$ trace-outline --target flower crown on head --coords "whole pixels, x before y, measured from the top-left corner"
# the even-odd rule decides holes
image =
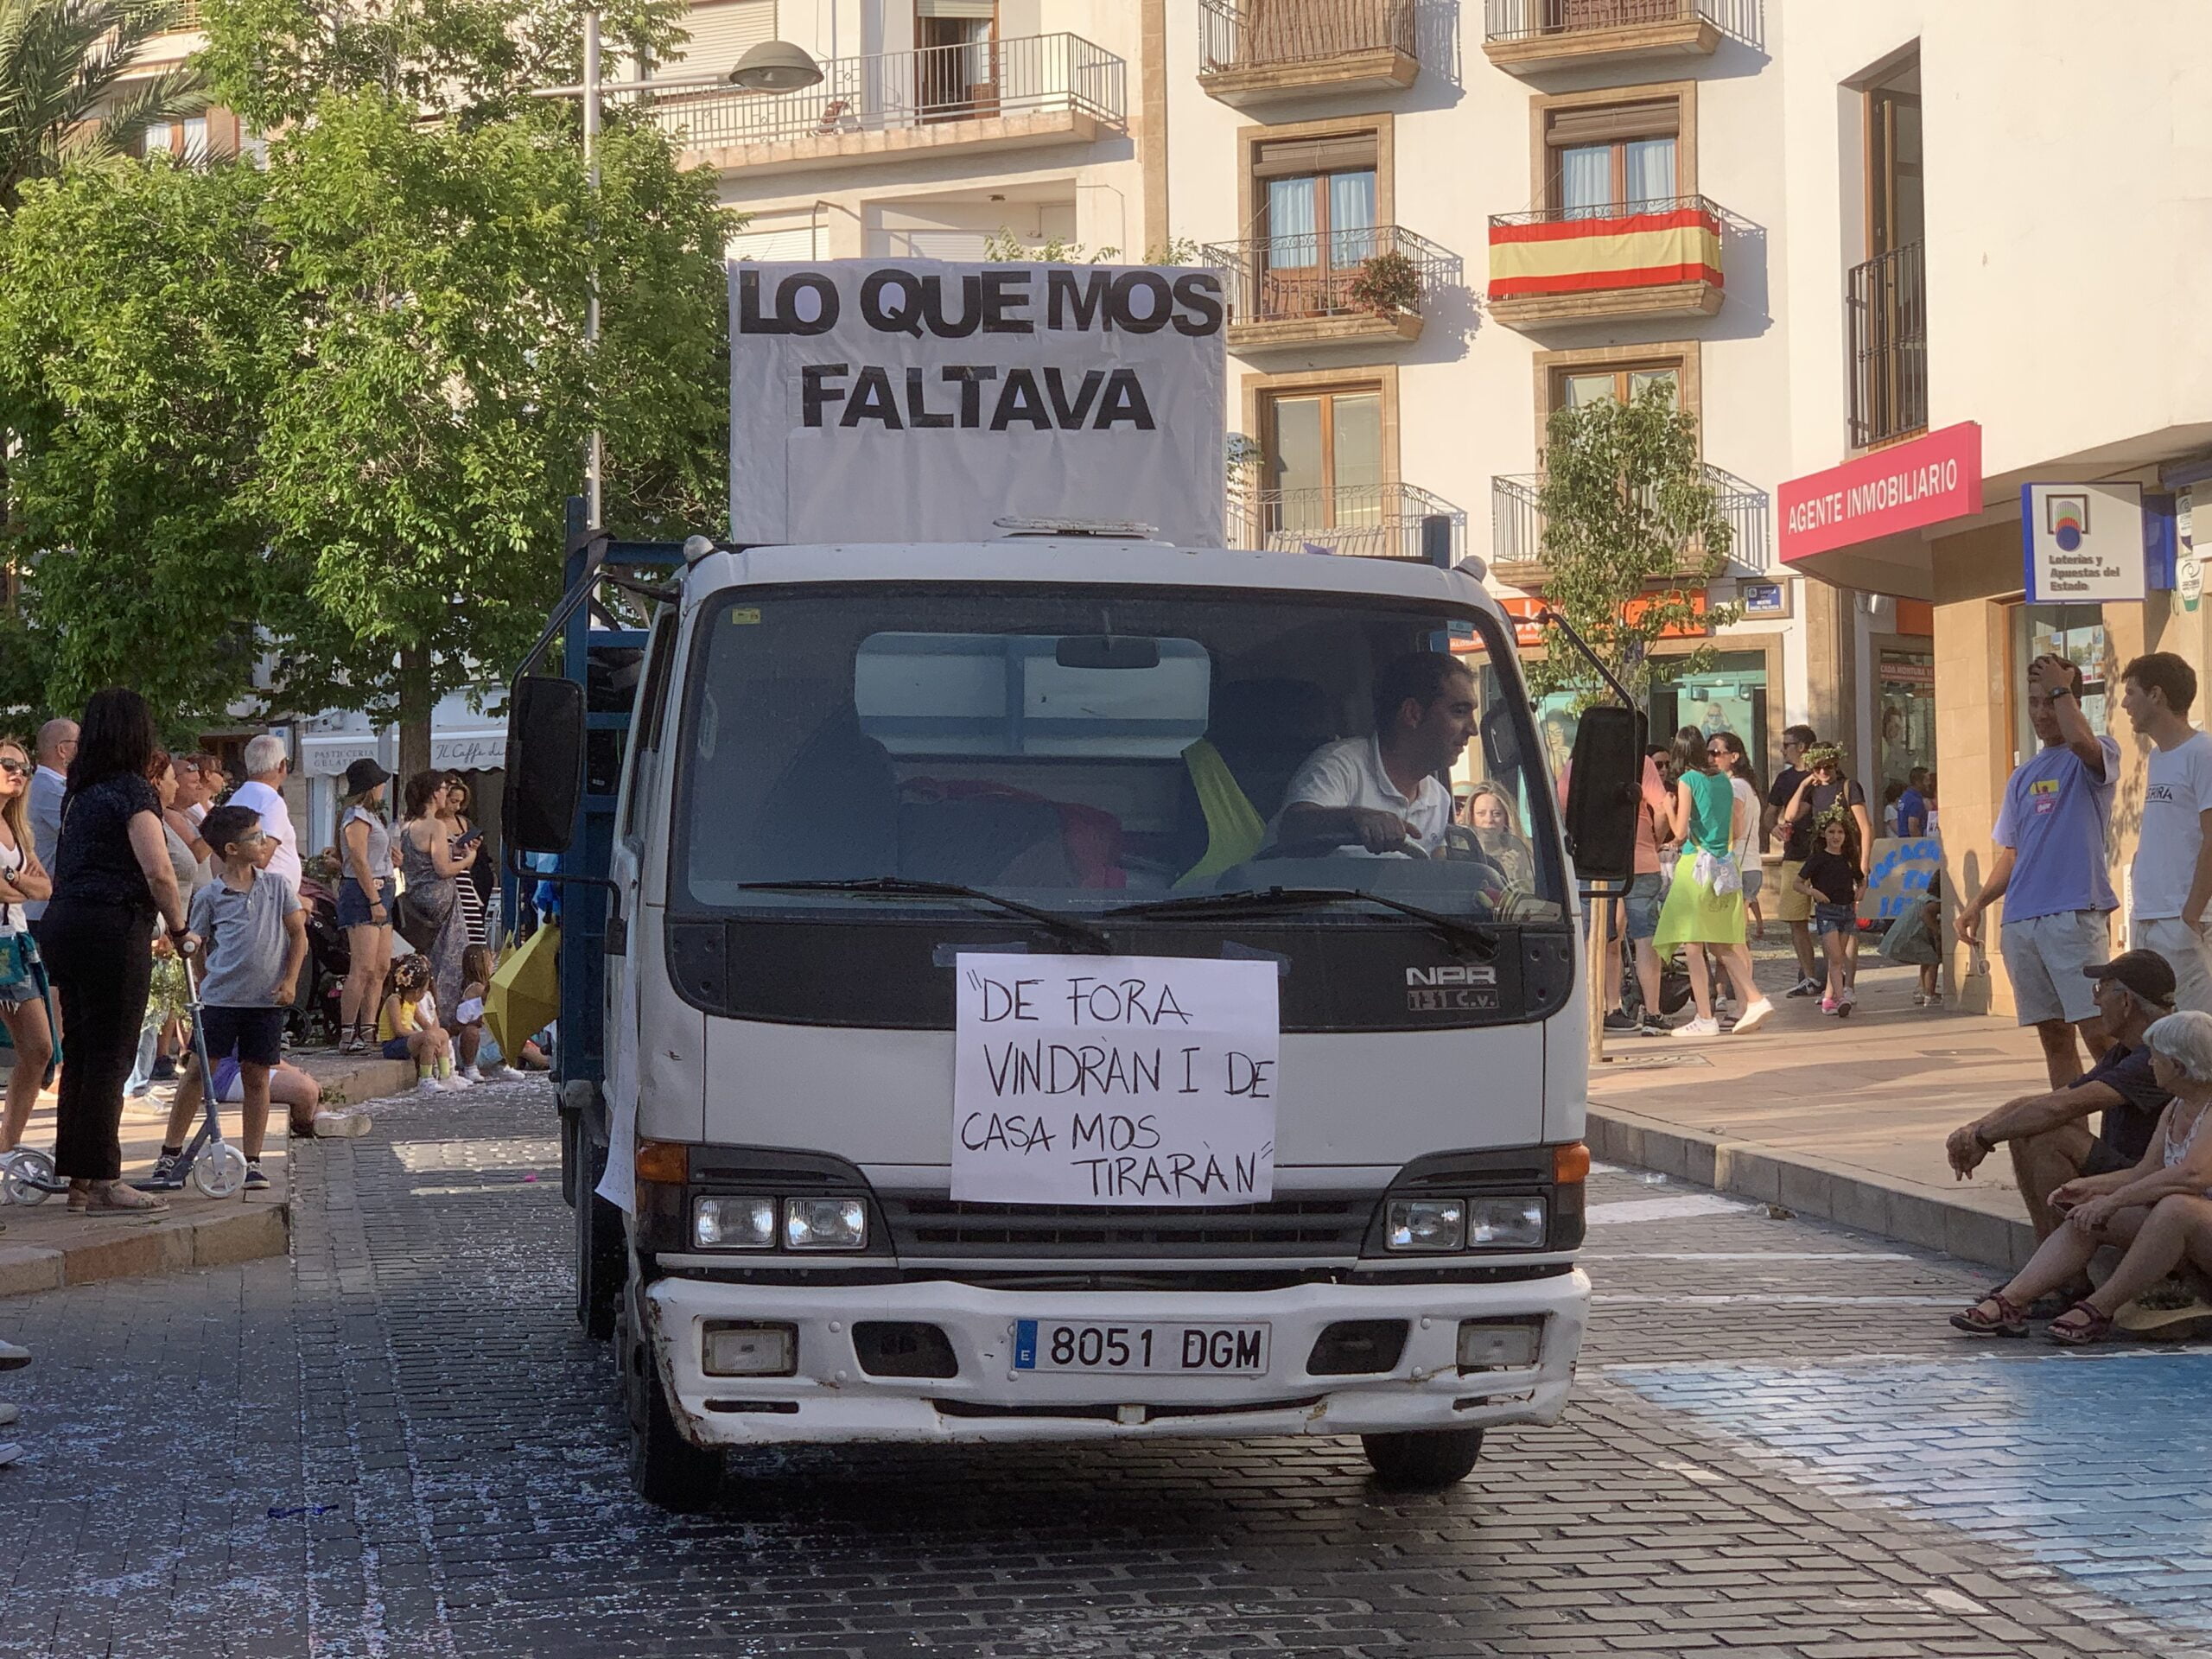
[[[1824,766],[1841,771],[1846,753],[1840,746],[1833,744],[1821,744],[1808,749],[1801,757],[1800,764],[1807,771],[1815,770]]]

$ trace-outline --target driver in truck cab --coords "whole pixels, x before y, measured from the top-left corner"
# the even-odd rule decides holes
[[[1287,848],[1305,843],[1338,843],[1338,850],[1355,855],[1435,855],[1452,821],[1452,795],[1441,775],[1447,775],[1477,729],[1476,684],[1467,666],[1447,652],[1420,652],[1400,656],[1380,669],[1374,681],[1374,735],[1331,740],[1309,754],[1291,779],[1274,829],[1274,843]]]

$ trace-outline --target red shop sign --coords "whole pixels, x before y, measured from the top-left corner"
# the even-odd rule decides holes
[[[1826,551],[1982,511],[1980,435],[1979,423],[1965,422],[1853,460],[1840,467],[1782,483],[1778,491],[1781,558],[1789,563]]]

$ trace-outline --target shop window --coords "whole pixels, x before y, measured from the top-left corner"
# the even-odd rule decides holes
[[[2019,605],[2013,607],[2011,694],[2014,710],[2016,766],[2041,747],[2029,721],[2025,675],[2030,663],[2043,655],[2057,655],[2075,664],[2083,674],[2080,706],[2093,731],[2101,735],[2107,732],[2107,687],[2116,687],[2118,664],[2113,661],[2111,643],[2098,605]]]
[[[1878,672],[1880,726],[1878,759],[1884,792],[1890,783],[1906,784],[1915,767],[1932,769],[1936,767],[1934,658],[1932,652],[1885,647],[1878,652]]]
[[[1379,523],[1383,504],[1382,390],[1371,387],[1272,395],[1262,403],[1263,437],[1270,502],[1268,530],[1293,531]]]
[[[1545,123],[1548,206],[1563,219],[1597,217],[1670,200],[1677,197],[1677,150],[1681,118],[1679,101],[1670,99],[1623,105],[1571,107],[1551,111]]]
[[[1679,675],[1663,662],[1660,666],[1663,677],[1654,684],[1649,704],[1649,723],[1654,742],[1669,741],[1681,726],[1694,727],[1709,737],[1724,730],[1740,738],[1755,769],[1761,767],[1767,753],[1768,658],[1764,652],[1717,652],[1697,673]]]

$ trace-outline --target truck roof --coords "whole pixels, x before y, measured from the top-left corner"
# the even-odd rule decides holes
[[[1380,596],[1466,604],[1502,616],[1498,605],[1471,575],[1412,560],[1222,549],[1184,549],[1157,542],[1083,537],[1021,536],[982,542],[931,543],[844,543],[760,546],[711,554],[692,567],[686,578],[687,596],[694,601],[719,590],[773,584],[938,581],[1095,583],[1167,587],[1212,587]]]

